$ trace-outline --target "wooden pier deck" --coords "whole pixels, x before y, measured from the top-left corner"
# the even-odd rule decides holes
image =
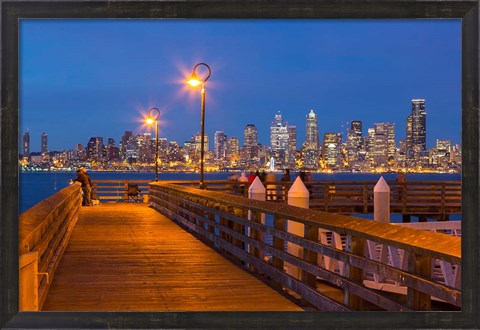
[[[79,218],[54,278],[42,310],[51,311],[233,311],[302,311],[303,309],[253,276],[242,270],[164,216],[142,203],[105,203],[98,206],[81,209]]]

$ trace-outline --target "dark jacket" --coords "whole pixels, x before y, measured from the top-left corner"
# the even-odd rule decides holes
[[[90,175],[86,172],[83,172],[83,174],[87,177],[89,185],[92,187],[93,186],[92,183]]]
[[[72,181],[75,181],[80,182],[82,187],[87,186],[85,185],[90,185],[90,183],[88,177],[83,173],[77,173],[77,178],[76,178]]]

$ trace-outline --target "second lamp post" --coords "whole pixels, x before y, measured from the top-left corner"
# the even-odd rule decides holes
[[[200,167],[200,184],[199,182],[200,189],[204,189],[204,155],[205,149],[204,151],[205,133],[204,129],[205,113],[205,83],[209,78],[211,74],[211,69],[207,64],[203,63],[199,63],[194,66],[192,76],[187,82],[190,86],[196,87],[202,84],[201,97],[201,144]],[[197,75],[196,71],[199,66],[204,66],[208,71],[208,73],[204,79],[200,80]]]
[[[159,147],[158,130],[158,119],[160,115],[160,110],[156,108],[152,108],[150,109],[149,110],[147,120],[146,119],[147,124],[151,124],[155,123],[155,137],[156,141],[155,150],[155,181],[158,181],[158,151]],[[156,112],[156,116],[152,116],[152,112]]]

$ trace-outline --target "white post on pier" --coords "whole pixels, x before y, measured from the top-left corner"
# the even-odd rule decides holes
[[[263,184],[259,177],[257,176],[249,187],[248,194],[249,199],[259,200],[261,201],[265,201],[266,189]]]
[[[382,175],[378,181],[374,188],[374,220],[377,221],[388,223],[390,222],[390,188],[385,180]]]
[[[300,177],[298,176],[291,187],[288,192],[288,205],[296,206],[303,208],[309,208],[309,192]],[[292,234],[302,237],[304,237],[304,225],[300,223],[293,221],[287,220],[287,231]],[[303,249],[299,246],[290,242],[287,242],[287,251],[288,253],[300,258],[303,258]],[[290,275],[300,280],[300,270],[288,263],[285,263],[286,272]]]
[[[254,180],[250,186],[248,190],[248,198],[254,200],[265,201],[266,195],[266,189],[259,177],[257,176]],[[260,222],[265,225],[265,214],[262,213],[260,217]],[[250,210],[248,213],[248,219],[252,221],[253,215],[251,211]],[[251,228],[248,227],[246,233],[248,237],[251,237]],[[251,246],[247,245],[246,249],[249,253],[251,250]],[[261,241],[263,242],[264,241],[263,232],[261,235]],[[263,253],[262,251],[262,256],[261,256],[263,259]]]

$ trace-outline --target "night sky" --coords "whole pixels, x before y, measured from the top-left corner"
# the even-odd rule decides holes
[[[343,132],[345,140],[348,121],[363,120],[363,135],[376,122],[396,122],[396,140],[404,139],[406,118],[411,111],[411,98],[425,98],[427,117],[427,147],[432,147],[437,139],[450,139],[454,143],[461,143],[461,20],[145,20],[22,20],[20,26],[20,139],[26,129],[30,130],[31,152],[40,151],[40,134],[48,133],[49,150],[75,149],[77,143],[87,144],[90,137],[114,138],[117,144],[126,129],[138,133],[151,130],[142,123],[150,106],[161,109],[160,136],[182,143],[200,130],[200,88],[194,89],[184,84],[196,63],[205,61],[213,71],[206,88],[206,131],[213,149],[213,133],[223,129],[228,137],[235,135],[243,145],[243,128],[251,123],[258,127],[260,144],[269,144],[269,126],[278,110],[288,123],[297,126],[297,147],[305,140],[305,118],[312,108],[318,116],[320,140],[325,132]]]

